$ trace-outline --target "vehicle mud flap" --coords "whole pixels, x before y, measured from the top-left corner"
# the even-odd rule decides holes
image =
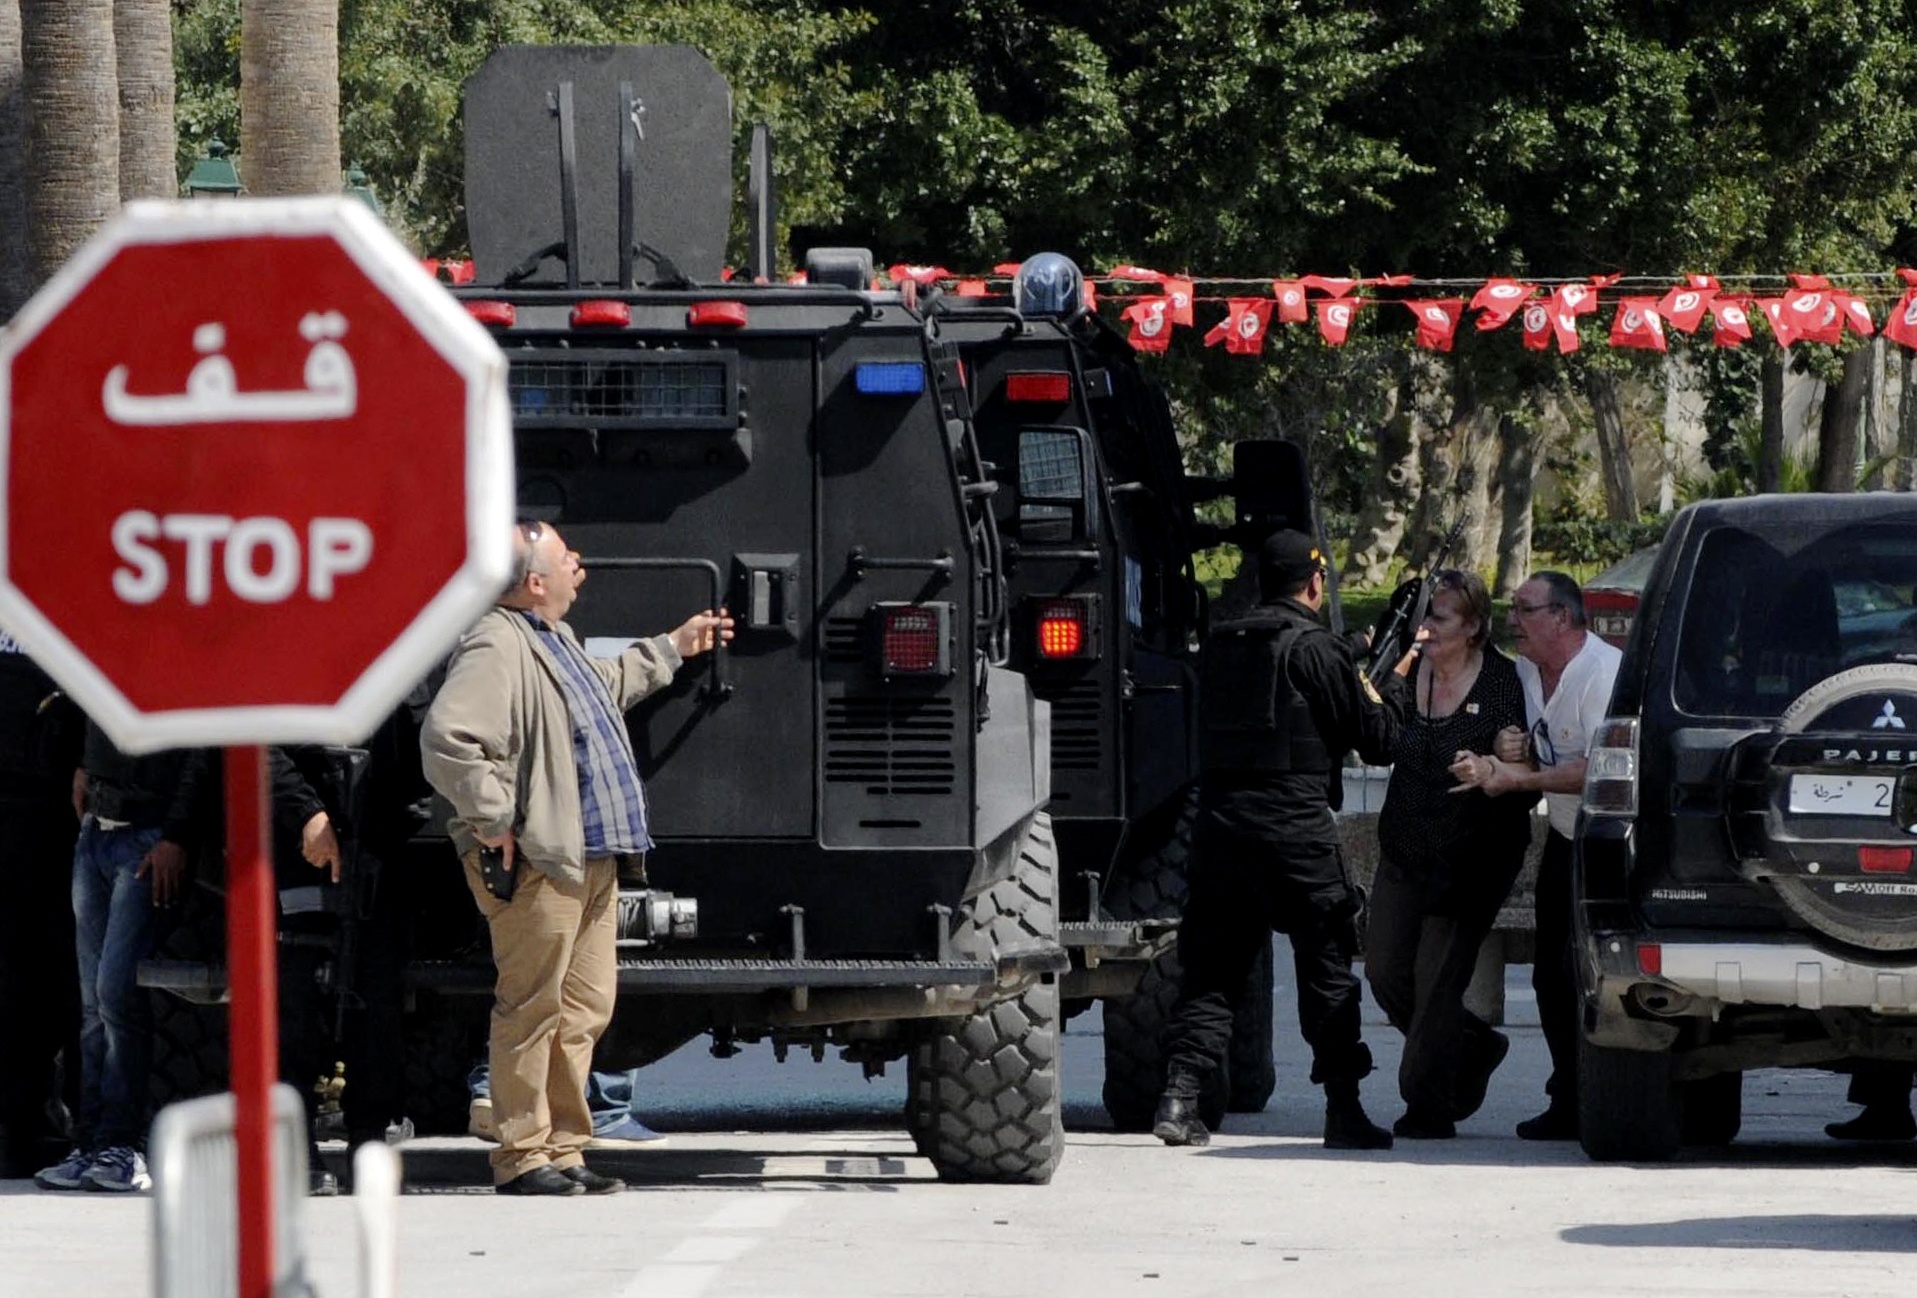
[[[1740,1129],[1743,1082],[1743,1072],[1729,1072],[1679,1083],[1681,1114],[1680,1122],[1682,1143],[1686,1146],[1705,1147],[1722,1147],[1733,1143]]]
[[[1064,1149],[1060,1068],[1060,1007],[1057,983],[1046,981],[964,1018],[931,1020],[908,1060],[907,1124],[920,1151],[933,1162],[941,1180],[1042,1185],[1051,1179]],[[1019,945],[1057,941],[1057,851],[1048,814],[1040,812],[1028,829],[1014,874],[968,901],[953,921],[953,953],[982,959]]]
[[[1587,1155],[1596,1162],[1662,1162],[1675,1158],[1683,1143],[1683,1093],[1673,1073],[1674,1060],[1671,1051],[1635,1051],[1596,1046],[1580,1037],[1578,1049],[1578,1069],[1580,1142]]]
[[[155,1108],[181,1100],[217,1093],[229,1089],[229,1043],[227,1006],[194,1004],[167,991],[149,991],[153,1032],[149,1074],[151,1099]],[[215,967],[224,965],[224,896],[207,887],[189,886],[181,907],[182,913],[155,953],[166,960],[199,962]]]

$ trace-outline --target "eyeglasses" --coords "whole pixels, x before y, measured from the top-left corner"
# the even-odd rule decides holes
[[[1541,717],[1530,729],[1530,740],[1532,749],[1539,766],[1546,767],[1556,766],[1556,758],[1554,746],[1551,740],[1546,719]]]
[[[1548,601],[1540,604],[1530,605],[1514,601],[1511,607],[1514,614],[1529,616],[1559,607],[1556,604]]]
[[[544,525],[538,520],[519,520],[516,525],[523,539],[529,544],[536,544],[544,534]]]

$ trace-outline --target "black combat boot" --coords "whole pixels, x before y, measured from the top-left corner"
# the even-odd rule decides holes
[[[1202,1079],[1188,1072],[1173,1069],[1154,1116],[1153,1134],[1170,1146],[1207,1146],[1211,1135],[1198,1113]]]
[[[1875,1103],[1867,1105],[1858,1116],[1848,1121],[1828,1123],[1825,1128],[1827,1135],[1835,1139],[1878,1142],[1907,1141],[1917,1138],[1917,1126],[1908,1103]]]
[[[1324,1148],[1350,1150],[1389,1150],[1393,1144],[1393,1134],[1373,1124],[1361,1105],[1356,1082],[1327,1082],[1326,1087],[1327,1103],[1324,1133]]]

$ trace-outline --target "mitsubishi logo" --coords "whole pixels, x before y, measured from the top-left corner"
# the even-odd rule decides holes
[[[1881,714],[1872,720],[1872,728],[1906,729],[1906,722],[1897,715],[1893,702],[1886,700]]]

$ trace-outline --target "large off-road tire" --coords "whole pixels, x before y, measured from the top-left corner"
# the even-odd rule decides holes
[[[151,1100],[156,1109],[166,1104],[224,1091],[229,1087],[228,1008],[224,1005],[200,1005],[183,1000],[170,992],[149,991],[153,1030],[149,1075]],[[156,951],[161,958],[224,965],[224,898],[209,887],[191,886],[182,901],[179,918]]]
[[[404,1049],[404,1107],[418,1135],[465,1135],[470,1097],[468,1079],[475,1065],[486,1057],[489,998],[459,997],[442,998],[422,992],[415,1010],[406,1015]]]
[[[1603,1047],[1579,1040],[1578,1063],[1580,1143],[1594,1162],[1655,1162],[1673,1159],[1683,1144],[1682,1093],[1674,1078],[1671,1052],[1627,1050]]]
[[[1681,1126],[1682,1143],[1687,1146],[1720,1147],[1732,1144],[1741,1128],[1742,1072],[1728,1072],[1680,1084]]]
[[[1117,1131],[1147,1131],[1165,1080],[1163,1038],[1179,988],[1181,973],[1175,947],[1164,952],[1145,973],[1135,994],[1103,1001],[1105,1072],[1102,1100]],[[1190,787],[1134,823],[1129,840],[1134,849],[1119,868],[1103,900],[1106,913],[1119,920],[1176,918],[1182,911],[1187,893],[1187,873],[1196,807],[1196,794]],[[1272,967],[1269,944],[1253,966],[1234,1026],[1230,1050],[1210,1076],[1199,1106],[1201,1119],[1215,1131],[1227,1112],[1261,1112],[1275,1089],[1276,1076],[1272,1053]]]
[[[1048,981],[968,1017],[930,1021],[908,1064],[908,1128],[943,1180],[1032,1184],[1048,1183],[1062,1155],[1064,1144],[1059,1038],[1061,1019],[1057,984]],[[1056,846],[1048,815],[1039,812],[1028,832],[1014,874],[967,902],[953,922],[952,946],[956,954],[988,959],[1017,946],[1057,942]]]

